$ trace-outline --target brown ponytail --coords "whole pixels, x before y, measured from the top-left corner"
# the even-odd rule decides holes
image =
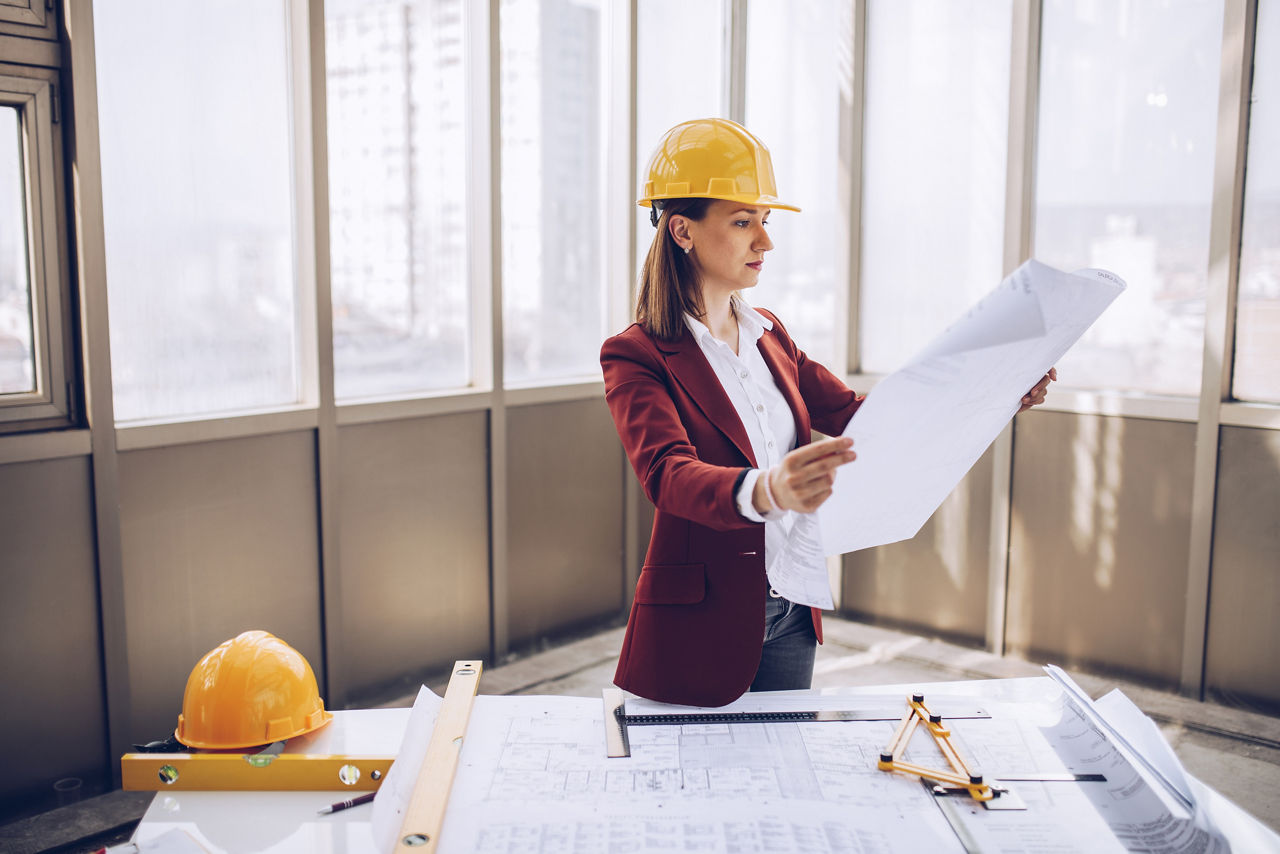
[[[656,224],[656,232],[641,270],[636,312],[636,319],[646,331],[655,338],[671,341],[679,338],[685,329],[683,314],[701,317],[705,311],[696,272],[692,262],[672,237],[669,228],[669,217],[679,214],[697,222],[705,217],[712,200],[703,198],[688,198],[654,203],[663,205]]]

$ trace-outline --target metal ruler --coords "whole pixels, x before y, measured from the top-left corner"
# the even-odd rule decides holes
[[[631,756],[628,731],[631,726],[673,726],[705,724],[814,723],[869,721],[896,721],[902,716],[901,709],[882,707],[858,709],[822,710],[717,712],[713,711],[652,714],[628,714],[625,710],[625,695],[620,688],[603,689],[604,717],[607,757],[622,758]],[[949,709],[949,718],[989,718],[990,714],[980,707],[970,707]]]

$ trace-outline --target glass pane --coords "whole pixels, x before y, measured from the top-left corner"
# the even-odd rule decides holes
[[[21,141],[18,109],[0,105],[0,394],[31,392],[36,391],[32,326],[32,309],[28,260]]]
[[[500,7],[501,91],[502,224],[505,380],[514,383],[599,374],[598,355],[603,336],[606,306],[603,261],[603,100],[607,70],[603,41],[601,0],[502,0]]]
[[[803,212],[775,211],[768,222],[775,249],[767,254],[760,284],[746,295],[751,303],[775,310],[797,343],[811,357],[843,374],[843,366],[833,365],[837,313],[836,270],[840,254],[848,251],[848,219],[840,203],[839,119],[841,98],[849,98],[852,21],[852,5],[844,0],[818,0],[801,4],[779,0],[752,0],[748,20],[746,127],[769,147],[781,200],[801,207]]]
[[[334,333],[335,391],[338,400],[464,386],[469,383],[467,258],[466,125],[463,0],[329,0],[325,3],[330,193],[330,248]]]
[[[1195,395],[1200,386],[1223,3],[1219,0],[1137,0],[1121,4],[1048,0],[1043,9],[1034,250],[1037,259],[1061,269],[1104,267],[1126,279],[1128,289],[1057,367],[1066,385]]]
[[[1008,124],[1009,64],[1012,12],[1011,2],[932,0],[873,0],[868,7],[867,87],[865,111],[859,329],[860,369],[879,374],[897,369],[1000,280],[1002,269]]]
[[[1280,4],[1272,2],[1258,6],[1245,188],[1235,353],[1233,395],[1241,399],[1280,403],[1280,102]]]
[[[722,109],[724,22],[725,3],[721,0],[644,0],[637,5],[637,96],[636,113],[637,199],[644,183],[649,159],[665,131],[687,120],[728,115]],[[636,278],[655,234],[649,209],[636,206]],[[681,26],[671,27],[671,21],[679,21]]]
[[[115,410],[118,420],[190,416],[291,404],[301,399],[297,372],[298,332],[292,242],[292,180],[285,6],[237,0],[215,4],[132,0],[94,4],[110,324]]]

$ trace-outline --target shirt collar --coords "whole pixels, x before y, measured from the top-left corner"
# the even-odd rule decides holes
[[[769,319],[749,305],[742,299],[735,294],[731,299],[731,304],[742,330],[750,340],[754,341],[759,339],[765,331],[771,330],[773,324]],[[683,316],[687,327],[698,342],[717,341],[704,323],[685,312]]]

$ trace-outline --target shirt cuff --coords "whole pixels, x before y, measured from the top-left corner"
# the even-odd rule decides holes
[[[749,469],[742,480],[736,496],[737,506],[739,514],[750,521],[756,522],[777,521],[785,517],[786,512],[775,507],[765,514],[761,514],[754,508],[753,495],[756,483],[759,478],[764,472],[759,469]]]

